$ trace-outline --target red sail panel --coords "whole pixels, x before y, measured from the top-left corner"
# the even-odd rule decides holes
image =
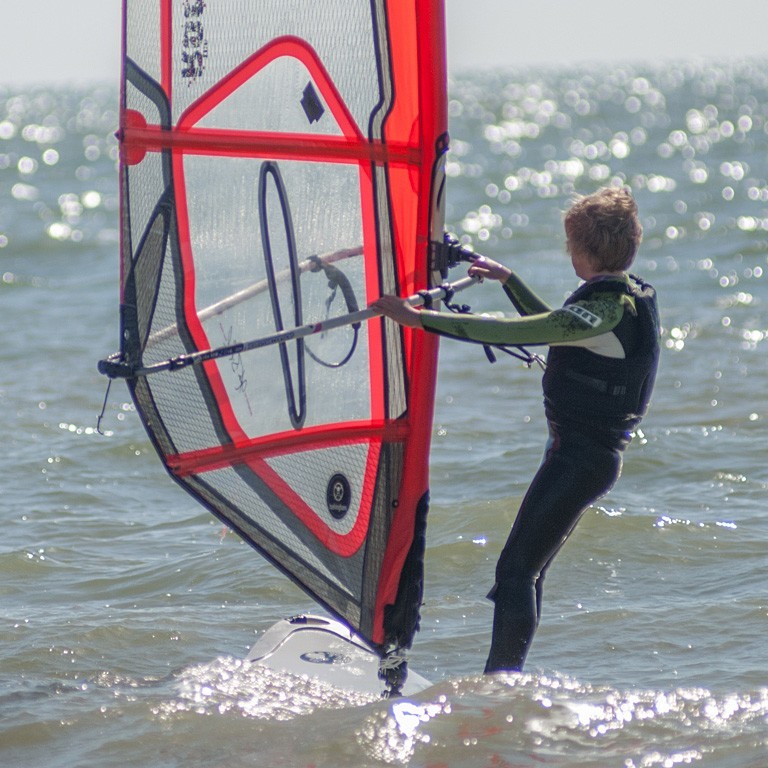
[[[442,3],[435,0],[361,3],[350,0],[285,5],[281,0],[160,1],[153,8],[138,0],[125,0],[123,84],[121,102],[121,356],[129,366],[146,366],[186,354],[234,344],[354,311],[382,293],[411,294],[432,285],[428,243],[442,237],[442,163],[447,144]],[[328,609],[376,645],[409,645],[417,624],[437,346],[436,338],[378,320],[129,380],[134,400],[162,461],[177,482]]]

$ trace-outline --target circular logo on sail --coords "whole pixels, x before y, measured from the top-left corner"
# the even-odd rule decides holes
[[[340,519],[344,517],[349,510],[351,501],[351,488],[347,478],[343,475],[337,472],[329,481],[326,494],[327,505],[330,513],[335,519]]]

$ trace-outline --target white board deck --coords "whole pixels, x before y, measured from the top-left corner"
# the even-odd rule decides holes
[[[339,621],[316,615],[305,615],[279,621],[267,630],[249,652],[247,660],[274,670],[318,679],[338,689],[381,695],[385,690],[385,682],[378,678],[379,657],[364,640]],[[406,681],[401,692],[405,696],[413,695],[431,686],[428,680],[409,669]]]

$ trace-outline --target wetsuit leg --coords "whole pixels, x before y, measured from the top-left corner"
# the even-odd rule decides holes
[[[545,457],[524,498],[511,532],[497,564],[495,586],[490,595],[495,603],[492,643],[485,671],[520,670],[537,627],[541,609],[541,590],[544,573],[588,506],[612,487],[621,470],[621,454],[577,435],[557,436],[546,452]]]

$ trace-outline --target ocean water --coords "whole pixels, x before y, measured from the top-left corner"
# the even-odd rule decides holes
[[[664,328],[662,365],[651,411],[626,456],[624,474],[614,490],[587,513],[548,576],[542,623],[523,674],[489,679],[480,676],[490,638],[492,568],[545,444],[539,372],[508,358],[489,365],[479,347],[443,342],[432,452],[432,493],[422,627],[411,654],[411,665],[436,684],[412,701],[352,701],[305,681],[259,677],[240,661],[261,632],[279,618],[314,608],[302,593],[177,489],[160,467],[122,384],[113,385],[100,435],[95,429],[106,387],[94,364],[117,347],[117,89],[0,91],[0,435],[0,522],[0,762],[4,767],[223,766],[490,768],[537,766],[764,768],[768,763],[768,467],[768,309],[768,61],[675,63],[469,73],[451,80],[448,226],[477,249],[514,267],[554,305],[577,285],[564,252],[560,218],[572,195],[614,183],[630,184],[640,206],[646,236],[636,267],[659,291]],[[461,296],[477,310],[509,309],[498,286],[485,285]]]

